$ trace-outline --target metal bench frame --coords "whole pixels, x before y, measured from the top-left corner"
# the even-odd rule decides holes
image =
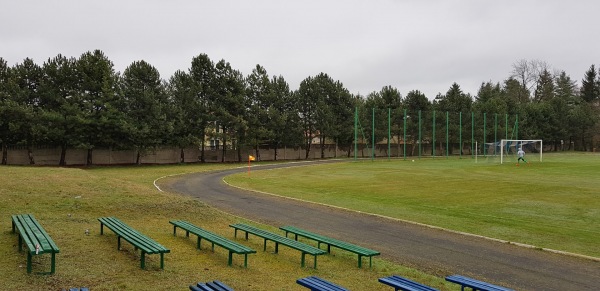
[[[164,254],[171,251],[157,242],[146,236],[114,217],[103,217],[98,219],[100,222],[100,234],[103,235],[103,228],[105,226],[112,230],[117,236],[118,242],[117,249],[120,250],[121,246],[121,237],[134,246],[136,250],[141,249],[141,268],[145,269],[145,254],[160,254],[160,268],[164,270]]]
[[[290,233],[294,234],[294,239],[297,240],[299,236],[307,238],[313,240],[317,241],[318,245],[317,247],[320,248],[321,243],[327,244],[327,252],[331,254],[331,246],[332,246],[354,253],[358,255],[358,267],[362,269],[362,257],[369,257],[369,267],[372,268],[372,256],[380,255],[380,252],[369,249],[339,240],[314,233],[295,227],[291,226],[284,226],[279,228],[284,231],[287,238],[289,232]]]
[[[240,254],[244,255],[244,267],[248,268],[247,267],[247,260],[248,254],[255,253],[257,252],[250,248],[203,229],[186,221],[180,220],[173,220],[169,222],[173,225],[173,235],[176,236],[176,231],[177,227],[181,228],[182,230],[186,231],[186,238],[191,233],[197,236],[197,249],[201,249],[201,240],[204,239],[212,243],[212,250],[214,253],[214,248],[215,244],[216,244],[228,250],[229,252],[228,261],[228,265],[231,266],[232,264],[232,257],[233,253]]]
[[[59,248],[37,220],[30,214],[20,214],[18,215],[12,215],[12,232],[14,233],[18,230],[19,236],[18,248],[20,253],[22,250],[22,245],[24,244],[28,247],[27,258],[27,273],[32,273],[32,256],[47,253],[51,253],[51,269],[49,274],[55,274],[55,264],[56,260],[55,255],[60,252]]]
[[[264,239],[264,246],[263,251],[267,251],[266,250],[267,241],[273,241],[275,244],[275,253],[278,253],[279,244],[285,245],[291,248],[301,251],[301,266],[304,267],[305,265],[305,255],[309,254],[314,256],[314,268],[317,269],[317,256],[327,253],[325,251],[303,243],[294,240],[289,238],[285,237],[251,226],[239,223],[230,225],[230,227],[234,228],[234,237],[237,237],[237,231],[240,230],[245,232],[245,239],[248,240],[248,234],[251,233]]]

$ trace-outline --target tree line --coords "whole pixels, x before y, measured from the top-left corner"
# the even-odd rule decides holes
[[[226,150],[234,150],[240,162],[244,149],[252,148],[260,160],[260,148],[264,146],[277,150],[286,147],[305,148],[307,159],[315,137],[323,145],[332,142],[350,153],[355,137],[355,123],[360,123],[362,127],[378,129],[361,131],[361,139],[380,142],[388,138],[387,129],[399,140],[403,139],[401,128],[408,128],[407,142],[415,143],[418,131],[435,129],[434,122],[441,128],[448,124],[449,139],[455,144],[460,127],[477,124],[478,135],[492,139],[493,131],[479,125],[485,117],[518,116],[520,138],[543,139],[557,145],[560,141],[576,141],[582,151],[594,146],[593,139],[598,132],[600,93],[600,76],[594,65],[585,73],[580,87],[564,72],[552,72],[544,62],[523,60],[515,63],[510,76],[501,83],[483,82],[476,96],[463,92],[455,82],[445,94],[439,94],[431,100],[417,89],[403,95],[391,85],[364,96],[350,93],[340,82],[323,73],[305,78],[296,90],[291,90],[283,76],[269,76],[265,68],[258,64],[247,77],[223,59],[215,63],[205,53],[193,57],[188,71],[178,70],[167,80],[162,79],[157,69],[143,60],[131,63],[122,73],[116,72],[110,59],[100,50],[86,52],[77,58],[58,55],[39,65],[29,58],[11,67],[0,56],[0,141],[2,145],[2,164],[6,164],[8,147],[18,145],[27,148],[31,165],[35,163],[33,148],[41,145],[61,147],[60,165],[64,165],[67,149],[87,149],[87,164],[93,164],[93,150],[97,148],[136,149],[139,158],[155,148],[167,146],[180,148],[183,162],[185,147],[201,147],[200,161],[204,162],[204,153],[207,139],[219,141],[224,158]],[[442,133],[427,132],[429,142],[443,139]],[[506,130],[507,124],[494,121],[495,130]],[[386,119],[390,120],[391,128],[385,129]],[[417,125],[416,114],[423,118]],[[359,112],[359,118],[355,120],[355,112]]]

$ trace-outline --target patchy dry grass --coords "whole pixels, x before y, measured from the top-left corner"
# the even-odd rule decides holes
[[[357,269],[356,256],[343,252],[318,257],[318,269],[300,268],[300,252],[281,246],[279,254],[273,254],[273,244],[268,245],[267,252],[262,252],[263,240],[252,236],[248,242],[238,237],[238,241],[257,250],[257,254],[249,255],[249,268],[243,268],[243,256],[234,256],[233,267],[227,267],[227,251],[217,246],[212,253],[208,244],[204,244],[201,251],[195,250],[195,238],[187,238],[181,232],[175,238],[169,219],[183,219],[233,240],[233,230],[227,225],[238,222],[256,223],[223,213],[189,197],[159,191],[152,185],[155,178],[181,173],[216,170],[239,165],[177,165],[173,166],[105,167],[87,169],[36,167],[0,167],[0,250],[0,284],[3,290],[60,290],[64,288],[85,286],[93,290],[188,290],[188,285],[199,281],[222,280],[237,290],[306,290],[295,283],[296,279],[311,275],[319,276],[355,290],[386,290],[390,288],[377,282],[377,278],[394,274],[400,274],[443,290],[455,288],[441,278],[435,277],[376,258],[372,269]],[[11,233],[10,214],[32,213],[57,243],[61,250],[57,257],[57,269],[54,275],[26,274],[26,254],[17,251],[17,235]],[[165,255],[165,270],[159,270],[159,255],[146,256],[146,270],[140,269],[140,255],[126,242],[122,242],[122,250],[118,252],[116,236],[108,229],[100,236],[98,217],[114,216],[169,248],[172,252]],[[34,256],[34,272],[46,271],[49,267],[49,255]],[[279,232],[275,227],[259,225],[264,228]],[[311,266],[310,255],[307,265]]]

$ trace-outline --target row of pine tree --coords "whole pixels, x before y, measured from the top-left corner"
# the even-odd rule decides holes
[[[31,150],[37,146],[56,146],[62,149],[60,164],[64,166],[66,151],[73,148],[88,149],[87,163],[92,165],[94,148],[137,149],[138,157],[153,149],[166,146],[179,148],[198,147],[202,148],[200,160],[204,162],[204,150],[207,140],[218,141],[221,151],[234,150],[241,162],[243,149],[253,148],[260,158],[259,148],[266,145],[276,150],[284,146],[305,148],[308,157],[313,140],[336,145],[351,151],[357,128],[361,132],[359,138],[366,143],[387,141],[389,133],[397,142],[407,136],[406,142],[432,142],[446,139],[453,144],[458,143],[460,132],[471,130],[461,141],[469,143],[474,139],[491,141],[511,131],[511,138],[542,139],[551,144],[567,144],[586,151],[595,146],[593,138],[599,134],[600,79],[593,64],[585,74],[580,86],[563,71],[552,72],[544,62],[523,60],[514,64],[509,77],[500,83],[484,82],[475,96],[462,91],[459,84],[453,83],[446,93],[428,97],[416,89],[404,95],[390,85],[364,96],[350,93],[342,83],[323,73],[305,78],[294,91],[282,76],[269,76],[265,68],[258,64],[247,77],[224,60],[213,62],[205,53],[192,58],[190,69],[177,71],[167,79],[163,79],[156,68],[144,61],[135,61],[122,72],[116,72],[110,59],[100,49],[83,53],[79,58],[58,55],[39,65],[29,58],[11,67],[0,56],[0,141],[2,145],[2,164],[6,164],[8,146],[21,146]],[[519,123],[518,138],[515,134],[515,123]],[[35,164],[35,158],[30,153],[30,162]]]

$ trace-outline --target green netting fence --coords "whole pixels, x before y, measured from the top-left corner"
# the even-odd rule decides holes
[[[486,144],[497,143],[502,139],[518,139],[519,119],[518,115],[510,115],[506,113],[484,113],[470,111],[466,112],[430,111],[402,109],[380,108],[360,109],[356,107],[354,117],[354,159],[370,157],[372,159],[384,157],[390,158],[425,157],[444,157],[473,158],[476,154],[484,156],[499,155],[493,147],[486,146]]]

